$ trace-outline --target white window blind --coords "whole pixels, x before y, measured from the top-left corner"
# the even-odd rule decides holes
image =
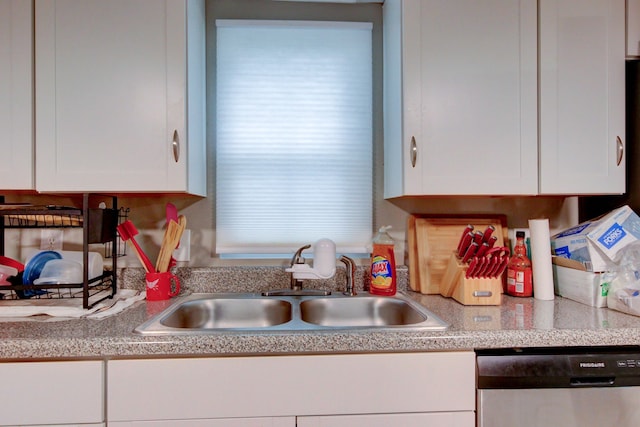
[[[372,27],[371,23],[295,21],[217,20],[216,147],[216,249],[219,254],[249,254],[290,253],[299,247],[325,237],[332,239],[341,253],[366,253],[372,230]]]

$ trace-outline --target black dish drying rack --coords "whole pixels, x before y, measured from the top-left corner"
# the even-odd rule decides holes
[[[113,297],[117,290],[117,281],[118,235],[116,229],[119,222],[128,214],[128,210],[117,209],[117,197],[111,197],[111,207],[90,208],[90,194],[83,194],[82,208],[54,206],[39,206],[16,204],[4,204],[4,197],[0,196],[0,251],[0,255],[4,255],[5,229],[64,228],[82,228],[83,236],[82,242],[83,260],[83,282],[76,284],[22,284],[22,274],[9,279],[10,286],[0,286],[3,299],[21,299],[32,298],[37,299],[82,298],[83,308],[87,309],[104,300]],[[105,270],[101,276],[89,279],[89,264],[88,260],[89,244],[107,244],[111,249],[111,270]]]

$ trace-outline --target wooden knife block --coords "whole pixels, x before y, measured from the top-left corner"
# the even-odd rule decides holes
[[[440,287],[441,296],[452,297],[457,301],[464,305],[501,305],[503,287],[502,284],[502,276],[495,278],[465,278],[468,265],[461,262],[454,252],[452,252],[444,275]]]
[[[409,285],[412,290],[426,294],[440,294],[440,286],[448,264],[451,251],[457,247],[462,233],[468,224],[473,225],[476,230],[485,230],[487,226],[491,225],[495,227],[494,235],[498,238],[496,246],[507,246],[508,229],[505,215],[461,215],[445,214],[443,215],[410,215],[407,226],[407,238],[409,265]]]

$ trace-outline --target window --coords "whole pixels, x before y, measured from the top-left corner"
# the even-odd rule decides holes
[[[221,254],[289,254],[299,247],[324,237],[334,240],[340,253],[366,253],[372,230],[373,195],[372,122],[372,24],[359,22],[216,20],[216,251]]]

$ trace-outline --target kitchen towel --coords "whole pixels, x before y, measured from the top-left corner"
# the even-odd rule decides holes
[[[529,224],[532,268],[533,272],[533,295],[535,299],[542,300],[554,300],[554,287],[552,263],[549,224],[549,219],[529,219]]]
[[[111,299],[107,299],[98,303],[93,307],[89,309],[82,308],[82,298],[56,299],[9,300],[0,301],[0,321],[15,321],[20,319],[29,320],[30,316],[45,315],[55,318],[79,318],[84,317],[98,319],[113,315],[122,311],[136,302],[145,299],[145,293],[139,291],[127,289],[123,289],[118,291]],[[96,294],[96,300],[102,294]],[[111,291],[103,291],[107,293]]]

